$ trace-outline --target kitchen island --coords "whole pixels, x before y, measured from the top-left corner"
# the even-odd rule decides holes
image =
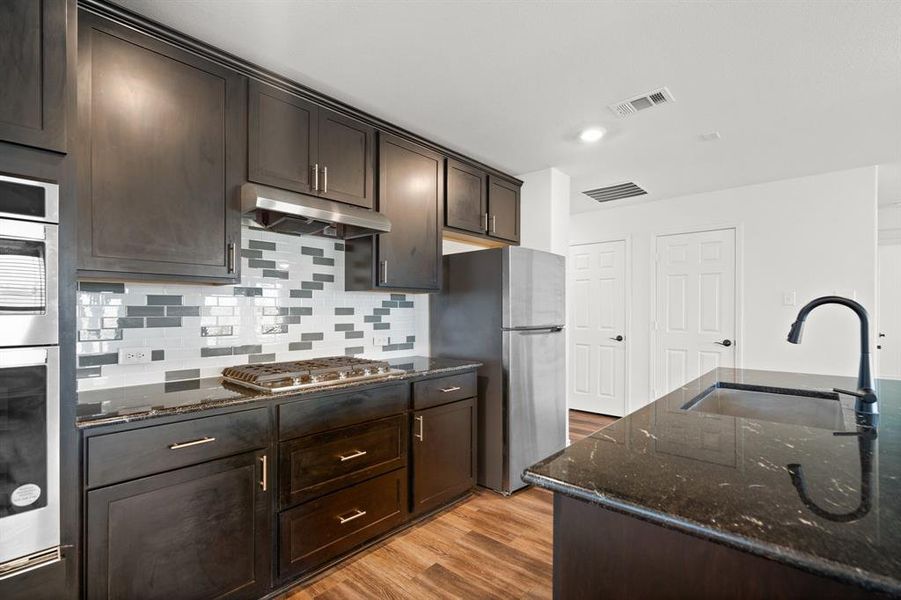
[[[876,430],[856,422],[853,398],[833,394],[832,388],[854,388],[850,378],[718,368],[526,470],[524,480],[554,492],[554,592],[556,598],[616,597],[864,597],[901,595],[901,381],[878,381],[880,413]],[[784,411],[786,404],[794,401],[802,410]]]

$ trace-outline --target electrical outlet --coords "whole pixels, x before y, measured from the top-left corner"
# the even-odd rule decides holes
[[[390,343],[390,337],[386,336],[373,336],[373,346],[379,347],[391,344]]]
[[[787,291],[783,293],[783,306],[796,306],[796,291]]]
[[[137,364],[150,363],[152,359],[150,348],[128,348],[119,350],[119,364]]]

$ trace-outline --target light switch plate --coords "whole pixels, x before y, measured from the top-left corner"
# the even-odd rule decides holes
[[[796,291],[788,291],[783,293],[783,306],[796,306]]]

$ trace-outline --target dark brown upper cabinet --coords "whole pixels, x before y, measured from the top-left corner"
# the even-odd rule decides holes
[[[445,226],[483,235],[487,232],[489,216],[488,212],[487,189],[487,175],[482,171],[472,166],[453,159],[447,159],[446,178],[447,191],[445,209]]]
[[[444,202],[444,156],[417,144],[389,134],[379,134],[379,179],[378,210],[391,220],[391,232],[348,241],[345,281],[347,290],[386,289],[427,292],[440,290],[440,276],[442,249],[442,241],[440,217]]]
[[[240,261],[236,258],[240,240],[239,186],[244,182],[247,144],[245,127],[246,79],[235,72],[173,46],[82,10],[79,15],[78,51],[79,187],[79,266],[82,276],[110,276],[228,283],[238,281]]]
[[[65,117],[67,66],[66,16],[67,0],[3,0],[0,4],[0,106],[0,140],[60,152],[66,152],[66,121]]]
[[[368,208],[374,207],[373,191],[374,129],[358,121],[307,101],[295,95],[265,84],[252,81],[249,89],[248,140],[248,178],[255,182]]]
[[[521,184],[490,175],[488,175],[488,236],[518,244],[520,236],[520,192]]]

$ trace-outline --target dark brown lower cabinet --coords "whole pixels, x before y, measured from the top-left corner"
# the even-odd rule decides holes
[[[268,591],[270,582],[270,500],[263,475],[265,452],[250,452],[91,491],[87,494],[86,595],[89,599],[141,599],[180,600],[222,598],[259,598]]]
[[[413,483],[411,504],[413,513],[421,513],[438,507],[450,500],[465,493],[475,485],[476,465],[475,429],[477,416],[475,398],[463,400],[413,413],[412,431]]]
[[[406,517],[405,503],[407,495],[407,469],[400,469],[317,499],[281,513],[279,521],[279,575],[283,578],[304,573],[333,559],[402,524]]]

